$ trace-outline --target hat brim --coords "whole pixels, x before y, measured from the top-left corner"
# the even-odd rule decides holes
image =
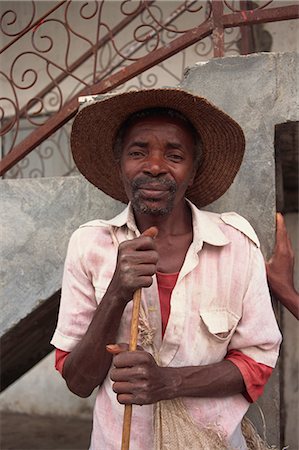
[[[73,123],[71,135],[71,147],[75,164],[88,181],[113,198],[127,204],[128,199],[124,190],[120,176],[118,164],[115,160],[113,150],[116,134],[123,122],[132,114],[143,109],[159,107],[172,108],[183,114],[193,125],[202,139],[203,145],[203,152],[200,164],[192,186],[186,191],[186,197],[199,207],[210,204],[224,194],[232,183],[240,167],[243,158],[245,147],[245,139],[242,129],[232,118],[205,99],[181,89],[168,88],[133,91],[107,97],[102,100],[96,101],[84,107],[76,116]]]

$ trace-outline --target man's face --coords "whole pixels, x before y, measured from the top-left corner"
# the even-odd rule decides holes
[[[158,215],[168,214],[179,202],[183,200],[187,189],[192,183],[195,175],[194,160],[194,137],[186,125],[178,119],[162,116],[143,118],[138,120],[124,133],[122,153],[120,163],[121,175],[126,193],[131,202],[135,212]]]

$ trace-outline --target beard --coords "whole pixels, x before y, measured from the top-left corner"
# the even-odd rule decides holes
[[[132,194],[131,202],[133,210],[138,213],[145,214],[149,214],[157,216],[161,216],[166,215],[172,211],[174,206],[175,195],[177,191],[177,184],[172,180],[167,179],[163,176],[159,177],[143,176],[137,179],[133,180],[131,184]],[[141,194],[139,188],[145,185],[149,185],[154,182],[156,187],[159,183],[164,189],[167,188],[168,193],[167,198],[163,200],[164,204],[163,206],[159,205],[160,199],[154,198],[149,198],[144,199]]]

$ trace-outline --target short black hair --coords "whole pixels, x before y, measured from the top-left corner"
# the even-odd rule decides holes
[[[136,112],[131,115],[125,120],[117,131],[115,140],[113,148],[114,158],[119,162],[121,157],[123,142],[124,135],[127,129],[134,124],[137,120],[150,117],[163,116],[178,119],[183,122],[190,131],[193,137],[194,141],[194,160],[196,167],[198,167],[201,159],[203,148],[203,144],[200,136],[191,122],[180,112],[176,110],[171,108],[161,107],[155,107],[141,110]]]

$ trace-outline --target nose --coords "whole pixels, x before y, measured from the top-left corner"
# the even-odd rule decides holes
[[[156,152],[153,154],[149,154],[147,159],[146,160],[144,165],[143,172],[148,175],[154,176],[154,177],[167,173],[167,168],[166,163],[163,157],[164,156],[159,153],[161,152]]]

